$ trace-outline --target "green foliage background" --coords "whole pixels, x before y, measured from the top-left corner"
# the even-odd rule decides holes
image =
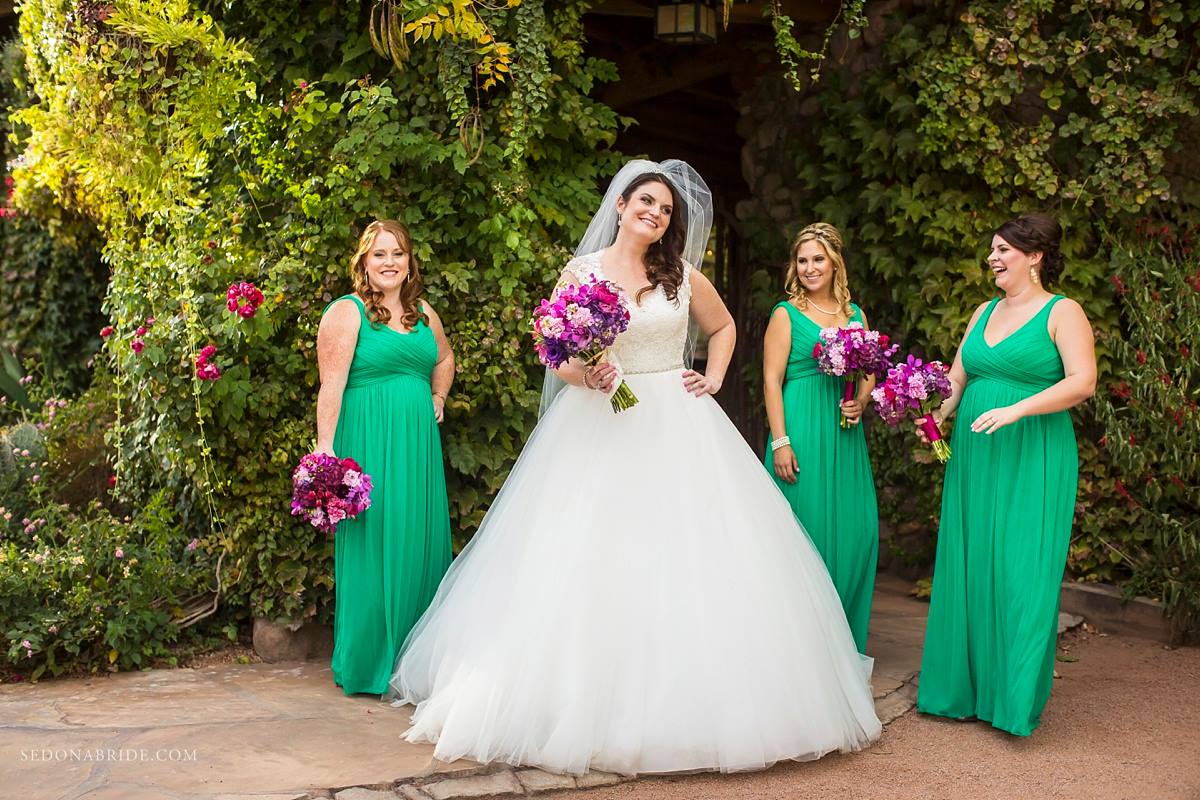
[[[116,332],[105,344],[119,411],[111,438],[123,500],[137,505],[166,489],[186,528],[206,530],[205,549],[227,552],[225,583],[256,614],[292,621],[329,613],[332,545],[289,517],[290,468],[312,446],[316,327],[324,305],[348,290],[347,265],[361,227],[373,217],[396,217],[411,226],[433,304],[456,347],[460,371],[443,428],[454,529],[468,539],[519,450],[537,411],[536,373],[524,347],[525,312],[565,261],[615,156],[606,152],[619,120],[587,96],[597,81],[614,79],[613,65],[582,57],[579,2],[555,4],[549,20],[538,2],[490,14],[494,33],[521,46],[510,70],[520,90],[487,96],[477,111],[485,142],[473,165],[446,96],[463,93],[463,68],[470,69],[468,42],[416,48],[400,70],[374,54],[359,4],[324,3],[301,15],[287,2],[189,4],[180,0],[133,0],[116,4],[104,18],[66,0],[41,0],[24,4],[19,23],[25,43],[56,32],[47,46],[24,49],[35,103],[17,114],[23,155],[15,170],[20,205],[35,217],[56,206],[95,219],[104,234],[104,257],[112,270],[104,307]],[[242,320],[224,310],[224,288],[238,279],[255,281],[268,300],[254,320]],[[194,354],[213,343],[224,375],[213,383],[194,380]],[[129,343],[151,317],[140,355]]]
[[[1135,463],[1098,445],[1121,429],[1109,403],[1117,377],[1136,387],[1150,416],[1168,405],[1193,427],[1200,390],[1189,359],[1180,359],[1178,347],[1196,343],[1196,324],[1188,322],[1198,285],[1183,278],[1197,268],[1196,255],[1184,241],[1167,261],[1154,257],[1160,293],[1118,294],[1114,280],[1125,269],[1138,275],[1129,286],[1144,286],[1151,274],[1141,260],[1146,229],[1175,232],[1196,218],[1197,184],[1188,159],[1199,141],[1196,119],[1200,102],[1200,7],[1190,3],[1143,0],[1062,3],[1026,0],[1019,2],[925,3],[871,23],[883,27],[876,47],[857,51],[806,91],[820,103],[805,135],[792,137],[788,165],[812,218],[832,222],[846,233],[855,287],[875,326],[894,332],[911,349],[932,358],[952,359],[970,314],[995,291],[983,262],[993,231],[1002,221],[1029,210],[1048,210],[1064,222],[1067,269],[1059,285],[1050,288],[1081,301],[1096,330],[1101,376],[1097,399],[1075,410],[1081,457],[1081,482],[1069,569],[1085,579],[1121,582],[1164,598],[1173,612],[1200,608],[1200,583],[1176,581],[1170,590],[1155,564],[1178,561],[1196,548],[1195,526],[1171,527],[1180,537],[1167,548],[1152,517],[1182,520],[1178,496],[1129,503],[1117,489],[1119,480],[1143,482],[1154,463]],[[870,440],[883,514],[898,532],[936,531],[941,471],[913,450],[913,441],[875,424]],[[1171,424],[1145,427],[1142,453],[1180,454],[1190,445]],[[1194,509],[1200,488],[1195,453],[1169,462],[1185,506]],[[764,227],[755,243],[764,257],[787,250],[780,231]],[[1166,353],[1153,375],[1130,360],[1127,348]],[[1173,379],[1171,400],[1163,398],[1162,371]],[[1148,313],[1167,324],[1149,329],[1139,322]],[[904,555],[927,564],[932,550]]]
[[[412,228],[430,292],[456,350],[460,369],[443,430],[453,522],[461,544],[473,532],[532,427],[539,374],[524,343],[525,313],[564,262],[618,156],[609,150],[621,120],[591,97],[598,83],[618,79],[613,65],[583,56],[582,0],[502,6],[407,4],[421,36],[391,61],[372,50],[370,3],[197,0],[121,0],[109,6],[66,0],[25,0],[20,18],[22,47],[5,50],[6,156],[20,214],[0,220],[6,269],[0,336],[70,392],[92,379],[92,394],[116,406],[107,440],[120,502],[137,509],[165,497],[182,542],[201,533],[199,564],[219,566],[231,606],[290,622],[329,614],[332,545],[288,516],[289,469],[312,444],[316,325],[324,305],[350,288],[345,269],[359,230],[373,217],[398,217]],[[1075,575],[1160,594],[1193,625],[1200,591],[1186,555],[1195,552],[1196,464],[1195,454],[1174,458],[1170,491],[1155,493],[1134,450],[1106,447],[1136,423],[1146,451],[1185,453],[1194,441],[1197,389],[1189,359],[1176,357],[1196,328],[1159,328],[1152,348],[1134,320],[1150,312],[1186,319],[1196,259],[1180,238],[1147,274],[1145,230],[1181,231],[1195,216],[1197,193],[1185,156],[1197,143],[1199,9],[1188,3],[1141,0],[915,3],[886,21],[877,12],[886,3],[845,3],[856,30],[870,20],[873,43],[826,67],[815,85],[797,73],[805,52],[776,17],[776,35],[794,82],[820,105],[778,166],[803,188],[803,217],[830,220],[846,233],[857,290],[874,323],[930,357],[951,358],[970,312],[993,291],[981,260],[994,227],[1022,210],[1049,209],[1064,220],[1069,268],[1059,290],[1081,301],[1098,330],[1104,398],[1080,408],[1081,490],[1070,566]],[[895,531],[935,531],[940,471],[915,459],[911,441],[875,425],[870,434],[882,509]],[[253,280],[268,296],[257,317],[243,321],[224,310],[224,289],[239,280]],[[785,233],[768,220],[750,219],[742,234],[764,262],[786,251]],[[1152,424],[1161,371],[1172,375],[1171,406],[1185,423]],[[195,380],[194,357],[208,343],[218,347],[219,382]],[[774,275],[752,276],[764,318],[775,297]],[[1158,298],[1117,292],[1119,274],[1140,286],[1161,279]],[[98,356],[107,368],[87,371],[104,323],[116,328]],[[1160,371],[1139,370],[1138,349],[1162,359]],[[129,346],[139,326],[147,328],[140,355]],[[103,315],[88,308],[103,293]]]

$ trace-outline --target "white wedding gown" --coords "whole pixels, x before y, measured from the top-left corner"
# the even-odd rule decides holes
[[[594,769],[626,774],[762,768],[782,759],[816,759],[831,751],[859,751],[881,735],[869,683],[870,661],[859,655],[825,565],[762,465],[711,395],[696,398],[684,390],[681,375],[691,289],[686,274],[676,307],[660,289],[643,299],[614,349],[639,403],[618,415],[600,392],[568,386],[540,421],[475,536],[451,566],[432,604],[406,642],[391,682],[393,697],[416,706],[407,740],[436,742],[435,758],[510,762],[575,775]],[[582,277],[600,271],[599,253],[574,260],[567,268]]]

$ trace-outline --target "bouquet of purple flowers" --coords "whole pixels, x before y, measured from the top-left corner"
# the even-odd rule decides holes
[[[951,451],[931,414],[951,392],[952,388],[948,375],[949,367],[938,361],[926,362],[909,354],[906,361],[899,363],[888,371],[886,379],[872,391],[872,396],[877,412],[886,423],[893,426],[909,419],[918,420],[940,463],[944,463],[950,458]]]
[[[338,523],[344,519],[353,518],[370,507],[371,479],[352,458],[337,458],[325,453],[311,453],[303,457],[293,473],[293,493],[290,510],[293,516],[302,516],[315,527],[328,534],[334,534]]]
[[[616,284],[591,277],[578,285],[559,290],[549,299],[543,299],[533,313],[532,328],[535,349],[542,364],[556,370],[572,358],[578,358],[587,364],[594,364],[603,357],[619,335],[627,329],[630,318],[627,302]],[[630,408],[639,401],[622,379],[610,398],[613,409],[618,412]]]
[[[876,331],[868,330],[860,323],[852,322],[843,328],[828,327],[821,330],[812,354],[817,361],[817,370],[827,375],[847,378],[843,394],[843,402],[852,401],[857,380],[869,376],[884,376],[891,366],[890,359],[898,349],[898,345],[889,345],[889,336]],[[843,416],[840,423],[842,428],[850,428],[850,422]]]

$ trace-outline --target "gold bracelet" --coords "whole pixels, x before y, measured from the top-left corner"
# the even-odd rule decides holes
[[[585,369],[583,373],[583,381],[584,385],[587,389],[594,390],[597,388],[591,385],[589,379],[590,369]]]

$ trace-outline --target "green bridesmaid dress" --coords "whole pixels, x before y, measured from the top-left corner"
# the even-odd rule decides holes
[[[789,484],[774,475],[773,455],[768,444],[764,462],[822,557],[837,590],[859,652],[865,652],[877,563],[879,540],[876,493],[862,424],[842,429],[840,406],[846,381],[820,373],[812,353],[822,328],[785,300],[775,307],[788,309],[792,340],[782,391],[786,430],[799,465],[796,484]],[[862,323],[861,310],[853,303],[851,321]]]
[[[404,639],[432,599],[451,558],[451,539],[441,441],[431,398],[431,376],[437,357],[437,344],[430,327],[422,320],[407,334],[384,325],[373,327],[358,296],[347,295],[359,308],[361,322],[334,440],[335,455],[354,458],[372,479],[371,507],[356,519],[340,522],[336,533],[333,677],[346,693],[384,694]]]
[[[1076,502],[1078,452],[1071,419],[1067,411],[1024,418],[989,435],[972,431],[970,425],[982,412],[1012,404],[1048,388],[1064,377],[1064,366],[1046,327],[1051,308],[1062,296],[1055,296],[1026,324],[992,347],[983,335],[998,298],[992,301],[962,347],[962,362],[968,378],[951,441],[953,454],[946,469],[932,595],[919,685],[918,708],[923,712],[955,718],[976,717],[1012,734],[1027,736],[1036,728],[1051,691],[1057,635],[1058,604]]]

